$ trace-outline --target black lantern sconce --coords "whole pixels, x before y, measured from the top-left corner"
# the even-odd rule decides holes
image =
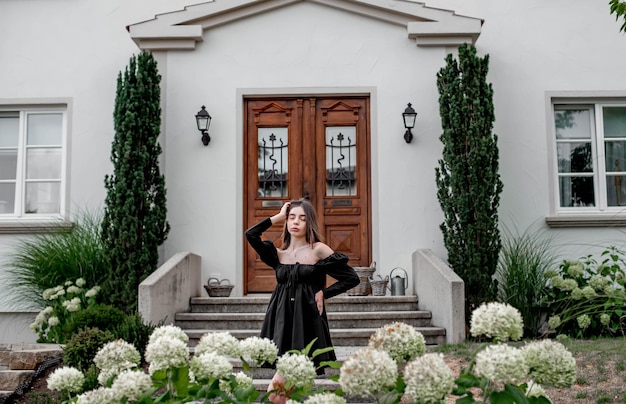
[[[202,142],[207,147],[211,139],[208,132],[212,117],[210,115],[206,110],[204,104],[200,110],[195,116],[198,130],[203,134],[201,138]]]
[[[407,129],[404,135],[404,140],[405,138],[406,143],[411,143],[413,136],[411,129],[414,128],[417,114],[415,110],[411,106],[409,102],[407,107],[402,114],[403,118],[404,126]]]

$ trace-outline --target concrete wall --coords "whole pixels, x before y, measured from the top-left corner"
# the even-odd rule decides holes
[[[37,339],[37,335],[30,330],[29,326],[34,322],[37,312],[0,312],[0,343],[35,343]]]
[[[201,275],[201,258],[195,254],[187,253],[179,253],[172,257],[139,285],[138,309],[144,321],[155,325],[162,321],[166,324],[173,324],[176,312],[185,312],[189,310],[189,297],[200,297],[202,292]]]
[[[439,258],[431,251],[423,249],[414,252],[412,256],[413,260],[412,271],[412,283],[418,298],[418,306],[420,310],[429,310],[432,314],[432,325],[446,328],[446,343],[452,344],[463,342],[466,336],[464,282]]]

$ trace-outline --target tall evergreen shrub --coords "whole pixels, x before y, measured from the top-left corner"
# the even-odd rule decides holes
[[[494,119],[493,94],[492,85],[486,82],[489,59],[488,54],[482,58],[477,56],[475,47],[464,44],[459,47],[458,62],[450,53],[446,58],[446,65],[436,74],[443,132],[440,138],[443,144],[443,154],[436,169],[437,196],[444,214],[444,221],[440,226],[448,253],[448,261],[453,270],[462,278],[465,284],[466,312],[466,321],[469,321],[471,312],[482,302],[493,301],[497,295],[497,285],[493,277],[497,267],[501,241],[498,226],[498,207],[503,186],[498,172],[499,164],[497,136],[492,133]]]
[[[107,192],[102,229],[102,238],[111,262],[111,266],[103,293],[110,298],[109,303],[129,313],[134,312],[137,307],[138,285],[158,266],[158,246],[164,242],[169,231],[166,215],[166,193],[164,176],[160,173],[158,160],[162,150],[158,142],[161,120],[159,76],[156,62],[150,53],[144,52],[136,56],[132,56],[125,72],[118,75],[114,115],[115,134],[111,151],[111,160],[113,164],[113,174],[105,176],[105,185]]]

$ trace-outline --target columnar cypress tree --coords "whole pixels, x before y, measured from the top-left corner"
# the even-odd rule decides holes
[[[477,57],[475,47],[464,44],[459,47],[459,62],[455,60],[451,54],[446,57],[446,65],[437,73],[437,84],[440,96],[439,100],[443,132],[440,138],[443,144],[443,155],[436,170],[437,195],[444,214],[444,221],[440,226],[448,253],[448,261],[451,267],[465,282],[466,322],[470,319],[471,311],[482,302],[496,300],[497,286],[493,276],[496,271],[501,244],[498,222],[498,206],[503,185],[498,172],[499,164],[497,136],[492,134],[494,115],[492,86],[486,80],[489,59],[487,54],[484,58]]]
[[[112,266],[103,286],[111,304],[130,313],[137,309],[138,285],[158,266],[158,248],[166,239],[169,227],[166,217],[166,193],[164,176],[160,173],[158,161],[161,149],[158,139],[161,121],[159,76],[156,62],[150,53],[144,52],[136,56],[132,56],[125,72],[118,75],[114,115],[115,136],[112,144],[111,157],[114,168],[113,174],[104,178],[107,191],[102,228],[102,237]]]

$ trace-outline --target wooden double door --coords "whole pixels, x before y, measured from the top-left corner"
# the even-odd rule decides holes
[[[304,197],[309,199],[317,211],[321,232],[326,242],[333,250],[347,254],[352,266],[368,266],[371,261],[371,210],[369,98],[362,96],[314,97],[250,98],[245,100],[244,164],[244,224],[246,228],[278,212],[284,202]],[[244,293],[269,292],[275,288],[275,275],[273,270],[261,262],[253,249],[246,242],[244,252]],[[269,228],[264,235],[279,247],[282,225]]]

